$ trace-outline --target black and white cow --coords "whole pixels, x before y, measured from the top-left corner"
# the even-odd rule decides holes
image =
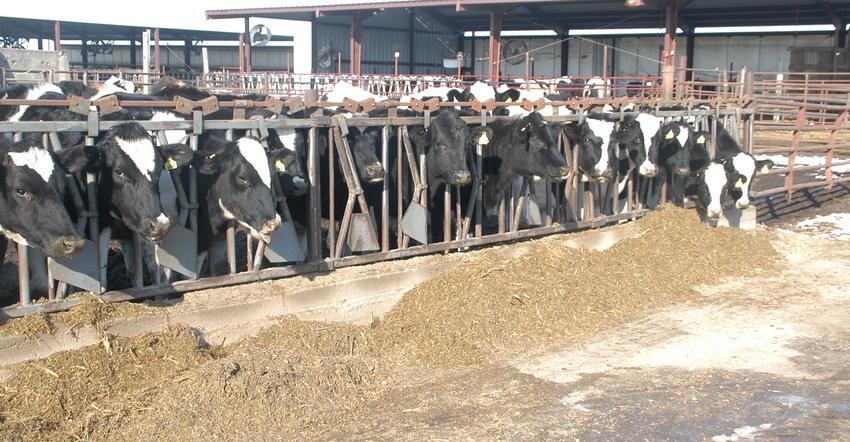
[[[16,122],[21,121],[82,121],[84,117],[70,110],[65,106],[25,104],[21,105],[0,105],[0,121]],[[51,83],[39,83],[37,84],[19,84],[0,88],[0,99],[43,100],[66,100],[66,96],[59,87]],[[59,132],[59,142],[65,147],[77,144],[84,138],[79,132],[69,131]],[[29,132],[24,134],[24,138],[36,142],[41,142],[43,134],[38,132]]]
[[[138,122],[119,123],[102,135],[93,146],[80,145],[60,150],[57,154],[61,162],[68,167],[85,163],[78,172],[93,171],[97,176],[97,202],[99,210],[98,222],[100,229],[101,276],[105,277],[109,238],[126,239],[126,232],[138,233],[144,241],[154,243],[160,241],[168,232],[171,222],[164,212],[159,191],[159,183],[166,159],[180,166],[188,165],[193,153],[185,144],[172,144],[156,146],[147,131]],[[83,177],[77,176],[82,183]]]
[[[210,272],[214,276],[227,274],[226,249],[226,232],[231,220],[248,231],[253,238],[267,243],[271,241],[271,234],[281,226],[281,218],[277,211],[271,188],[272,184],[272,167],[279,158],[280,152],[269,154],[257,138],[243,137],[235,141],[229,141],[212,134],[204,134],[199,141],[201,149],[194,154],[193,165],[198,171],[199,218],[207,221],[199,223],[198,230],[199,269],[202,258],[208,255]]]
[[[2,162],[0,172],[0,231],[7,237],[20,244],[32,247],[49,257],[63,258],[73,256],[82,250],[83,240],[77,233],[63,202],[66,181],[65,173],[60,167],[53,154],[37,144],[26,141],[10,143],[0,138],[0,156]]]
[[[715,154],[711,163],[701,174],[697,174],[690,184],[688,193],[698,195],[697,207],[707,218],[719,218],[722,214],[723,199],[727,194],[734,202],[737,209],[743,210],[749,207],[751,186],[757,172],[765,172],[773,166],[773,162],[769,160],[757,160],[751,155],[743,151],[740,145],[721,124],[716,127],[716,137],[714,144]],[[708,144],[710,139],[710,133],[706,131],[695,132],[695,146]]]
[[[567,123],[564,127],[564,131],[574,148],[578,150],[578,168],[589,180],[605,183],[614,178],[614,169],[616,154],[618,147],[618,140],[616,134],[615,121],[590,115],[580,123],[574,122]]]

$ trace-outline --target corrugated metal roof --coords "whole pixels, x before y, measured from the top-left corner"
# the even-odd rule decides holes
[[[453,28],[463,31],[489,31],[490,11],[494,9],[504,11],[502,30],[548,29],[560,33],[573,30],[617,28],[663,28],[663,14],[667,5],[675,5],[679,11],[679,26],[687,29],[697,27],[796,25],[846,25],[850,20],[850,0],[643,0],[646,5],[632,8],[626,7],[623,0],[538,0],[534,1],[500,0],[394,0],[385,2],[377,1],[348,4],[323,4],[270,8],[249,8],[207,11],[207,18],[214,19],[252,17],[314,21],[321,21],[323,16],[354,13],[358,11],[376,12],[389,8],[426,8]]]

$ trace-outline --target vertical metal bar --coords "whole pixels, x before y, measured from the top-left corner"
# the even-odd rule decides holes
[[[229,267],[229,274],[236,274],[236,262],[235,239],[235,231],[234,222],[230,220],[228,227],[226,231],[226,237],[227,259]]]
[[[307,165],[308,171],[308,179],[310,183],[308,206],[308,224],[307,228],[308,250],[308,262],[315,262],[321,260],[321,228],[320,185],[318,159],[318,127],[311,127],[308,133],[309,140],[308,145]]]
[[[133,276],[133,284],[136,289],[144,286],[144,273],[142,251],[142,240],[138,234],[134,232],[133,237],[134,260],[133,264],[134,268]]]
[[[389,250],[389,181],[390,168],[388,163],[389,159],[388,153],[389,147],[389,125],[383,125],[381,133],[381,163],[384,167],[384,179],[382,184],[381,199],[381,224],[382,228],[380,233],[381,237],[381,251],[385,252]]]
[[[17,243],[18,263],[19,291],[21,305],[29,305],[31,302],[31,297],[29,279],[29,263],[27,250],[27,246]]]

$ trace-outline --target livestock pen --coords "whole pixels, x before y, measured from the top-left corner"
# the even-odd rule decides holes
[[[227,243],[230,275],[202,278],[196,264],[198,196],[191,167],[188,188],[179,190],[181,210],[173,238],[156,245],[160,264],[184,275],[181,280],[152,280],[146,285],[140,271],[133,276],[133,288],[113,289],[97,276],[80,269],[92,256],[50,261],[51,291],[48,302],[29,304],[25,254],[20,248],[21,305],[3,308],[6,317],[64,309],[78,301],[64,298],[63,283],[86,288],[108,302],[142,298],[285,277],[424,254],[452,251],[561,232],[598,227],[643,216],[648,211],[640,205],[639,186],[629,185],[622,212],[603,214],[598,195],[611,194],[617,208],[619,196],[604,185],[584,182],[576,160],[578,154],[562,134],[557,143],[570,171],[552,195],[534,195],[531,177],[525,177],[517,199],[505,194],[495,217],[486,218],[481,209],[481,143],[477,143],[471,201],[464,211],[452,198],[459,188],[447,188],[441,196],[445,210],[442,217],[444,238],[429,238],[427,164],[410,139],[409,127],[429,127],[434,112],[446,107],[468,108],[473,116],[461,117],[469,126],[485,126],[503,117],[489,115],[495,108],[520,107],[527,111],[555,108],[549,122],[582,121],[581,111],[594,105],[611,104],[620,109],[629,102],[648,107],[657,115],[668,119],[691,117],[704,129],[708,121],[721,122],[734,130],[745,150],[755,154],[784,153],[789,159],[787,167],[772,170],[771,175],[786,175],[786,185],[780,189],[759,189],[756,194],[784,192],[791,198],[793,190],[817,185],[828,186],[845,179],[833,176],[830,167],[847,163],[832,161],[842,151],[847,105],[813,103],[810,84],[803,86],[804,95],[787,93],[780,104],[763,92],[780,88],[774,83],[753,81],[753,74],[738,76],[745,81],[725,85],[722,96],[701,100],[684,96],[672,101],[651,97],[574,98],[564,102],[480,102],[452,103],[414,100],[409,103],[365,101],[323,102],[314,88],[301,95],[278,98],[267,96],[264,101],[203,99],[153,102],[106,98],[92,102],[78,97],[46,102],[0,100],[0,105],[38,104],[63,107],[78,112],[80,121],[24,122],[0,122],[0,132],[12,134],[43,133],[44,143],[57,149],[60,132],[80,132],[90,144],[99,134],[119,123],[107,117],[123,107],[150,106],[172,109],[185,115],[185,120],[170,122],[138,121],[155,134],[176,130],[188,134],[190,146],[197,150],[198,137],[207,131],[225,131],[229,139],[244,130],[265,141],[272,130],[293,129],[306,133],[306,174],[309,185],[305,226],[294,224],[289,203],[275,180],[275,193],[283,223],[269,244],[250,239],[237,242],[236,226],[231,227]],[[379,205],[370,205],[366,201],[353,164],[352,148],[346,135],[353,128],[377,128],[380,132],[380,159],[389,170],[388,158],[395,157],[400,175],[413,182],[414,199],[406,202],[400,178],[393,187],[387,179],[381,184]],[[819,166],[794,164],[797,153],[816,149],[801,145],[803,131],[824,134],[824,142],[816,147],[827,152],[827,164]],[[322,219],[321,183],[326,182],[332,196],[340,172],[347,192],[341,217],[331,208],[326,219]],[[386,107],[385,117],[349,118],[325,115],[321,110],[336,105],[351,113]],[[773,129],[793,133],[791,147],[771,147],[762,133]],[[77,202],[90,219],[79,231],[97,231],[91,224],[99,209],[82,199],[86,192],[80,191]],[[825,169],[826,181],[794,182],[794,173]],[[265,109],[281,118],[246,118],[246,113],[255,108]],[[207,117],[220,108],[233,108],[233,120],[212,119]],[[396,109],[407,106],[421,113],[420,117],[398,116]],[[331,159],[326,170],[318,166],[321,150],[326,150]],[[136,269],[141,269],[141,242],[137,240]],[[819,89],[832,90],[832,82],[817,82]],[[622,120],[630,111],[620,110],[613,116]],[[570,113],[558,114],[560,105],[570,109]],[[302,249],[299,233],[308,239]],[[89,241],[98,242],[98,236],[89,234]],[[344,165],[337,170],[335,156]],[[176,170],[173,182],[182,182]]]

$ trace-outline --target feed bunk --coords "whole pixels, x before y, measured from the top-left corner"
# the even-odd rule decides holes
[[[220,131],[230,140],[245,132],[268,145],[271,132],[293,128],[303,139],[301,153],[308,185],[305,224],[296,223],[293,208],[281,185],[286,170],[274,169],[273,184],[282,226],[272,233],[269,243],[252,239],[237,240],[237,225],[231,225],[227,239],[228,276],[204,277],[196,263],[198,208],[196,165],[168,172],[177,188],[179,213],[174,231],[155,247],[159,266],[184,276],[152,277],[146,284],[141,271],[136,271],[132,288],[111,289],[106,282],[89,276],[81,261],[91,258],[48,259],[54,285],[67,284],[92,290],[107,302],[129,300],[272,279],[423,254],[448,251],[549,234],[596,227],[639,217],[646,213],[633,180],[628,181],[625,193],[611,191],[612,182],[588,182],[579,168],[579,151],[561,131],[553,139],[566,164],[566,175],[552,182],[537,182],[527,175],[501,197],[495,214],[484,216],[482,199],[489,139],[479,131],[469,145],[470,184],[448,185],[441,192],[442,216],[427,216],[435,199],[429,199],[427,152],[418,138],[432,127],[441,112],[460,108],[460,119],[472,129],[506,118],[491,115],[494,109],[519,106],[531,112],[550,106],[572,111],[543,118],[548,125],[579,123],[587,117],[579,112],[595,104],[612,103],[611,99],[573,99],[561,103],[480,101],[450,103],[437,100],[414,100],[405,105],[371,100],[329,102],[310,95],[283,100],[267,96],[263,101],[244,100],[220,101],[215,97],[193,100],[178,97],[171,101],[148,101],[106,98],[91,102],[75,97],[48,103],[80,113],[81,121],[0,123],[0,131],[11,134],[44,132],[45,144],[56,147],[57,133],[78,132],[90,143],[102,132],[117,124],[108,117],[121,110],[147,106],[168,109],[185,117],[174,121],[138,121],[147,130],[161,138],[166,131],[183,131],[192,150],[199,150],[199,138],[209,131]],[[374,145],[387,177],[375,189],[365,189],[358,179],[351,134],[375,130]],[[715,116],[737,118],[739,110],[728,108],[660,110],[671,103],[653,102],[654,114],[668,119]],[[54,289],[49,303],[3,309],[7,315],[17,316],[33,311],[64,309],[75,302]],[[78,225],[79,233],[91,232],[98,209],[83,198],[94,189],[91,176],[86,189],[81,189],[76,200],[89,222]],[[344,186],[345,201],[330,199],[326,219],[322,217],[322,194],[335,195],[335,186]],[[134,269],[143,269],[143,242],[136,240]],[[208,117],[223,108],[232,110],[232,119],[212,119]],[[429,239],[432,223],[442,221],[443,236]],[[327,115],[323,110],[335,105],[360,118],[343,114]],[[618,122],[630,111],[621,109],[607,115]],[[609,207],[624,207],[616,211],[604,212],[606,194],[614,201]],[[262,109],[273,117],[248,117],[253,109]],[[326,168],[319,168],[321,155],[327,155]],[[87,241],[97,242],[99,237],[89,234]],[[612,102],[622,109],[623,102]]]

